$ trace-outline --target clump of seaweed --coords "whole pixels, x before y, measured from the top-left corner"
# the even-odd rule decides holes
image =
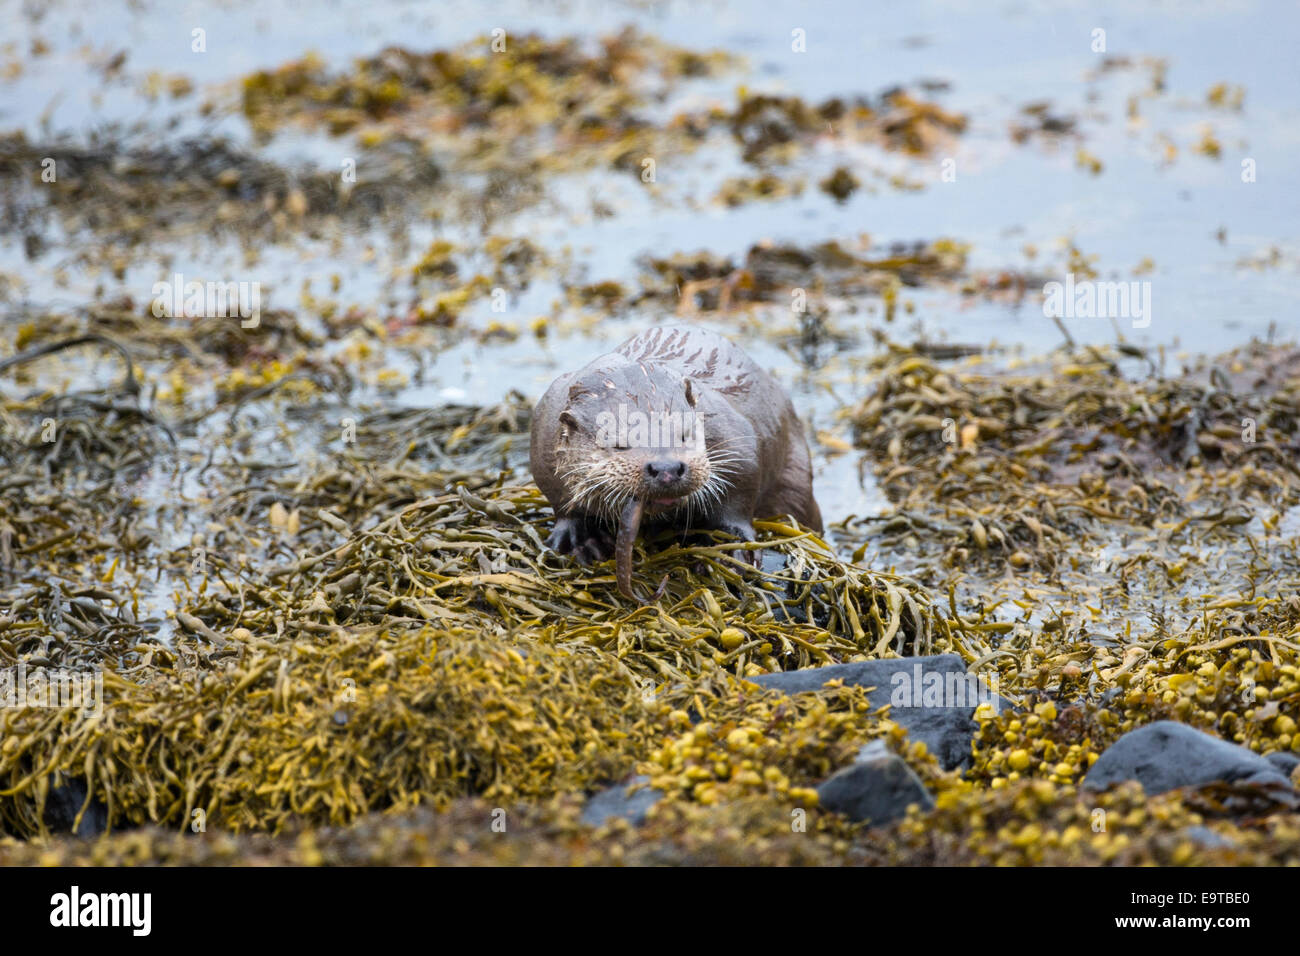
[[[965,130],[966,116],[945,110],[937,104],[919,99],[902,89],[892,89],[875,100],[859,96],[850,102],[835,96],[814,107],[798,97],[742,92],[738,105],[726,118],[730,131],[742,148],[742,156],[748,162],[769,162],[786,158],[792,150],[820,136],[837,136],[915,155],[927,155]]]
[[[906,752],[902,731],[869,702],[865,688],[832,682],[821,693],[787,696],[770,691],[755,692],[753,685],[725,680],[720,683],[708,681],[695,688],[673,688],[665,700],[689,702],[691,710],[675,709],[668,714],[669,732],[637,770],[648,776],[648,785],[664,793],[668,802],[685,801],[706,806],[763,796],[792,807],[816,807],[819,801],[815,785],[851,761],[865,741],[879,738]],[[922,756],[923,745],[916,745],[913,757],[934,776],[939,776],[938,765]]]
[[[344,470],[310,484],[282,485],[276,501],[304,516],[297,540],[306,556],[264,572],[278,590],[210,590],[192,611],[216,630],[244,626],[258,633],[274,632],[276,619],[304,619],[312,630],[375,625],[422,625],[426,620],[470,625],[488,615],[501,635],[566,622],[573,645],[618,650],[617,669],[657,679],[688,680],[719,664],[744,673],[850,660],[861,654],[948,649],[952,635],[923,594],[904,578],[845,564],[809,533],[778,522],[759,522],[763,548],[780,555],[780,569],[758,572],[736,552],[756,545],[725,543],[689,546],[662,541],[638,556],[638,575],[648,582],[667,576],[658,607],[631,606],[617,594],[612,566],[587,570],[549,555],[542,543],[551,514],[536,489],[480,478],[481,488],[466,482],[404,505],[400,471],[349,475]],[[322,514],[318,503],[332,481],[347,482],[355,507],[350,512]],[[742,628],[744,638],[737,647],[726,648],[719,635],[728,627]]]
[[[343,823],[369,811],[439,802],[467,792],[499,797],[540,797],[626,771],[632,759],[640,689],[623,675],[609,673],[588,657],[522,639],[489,645],[470,633],[430,627],[419,631],[364,630],[343,641],[246,639],[238,644],[238,660],[225,666],[185,667],[180,655],[156,647],[130,675],[106,674],[103,716],[87,718],[77,711],[28,709],[6,716],[3,773],[7,794],[0,811],[8,831],[38,833],[49,774],[83,778],[117,826],[151,822],[184,825],[198,810],[220,830],[279,829],[291,820]]]
[[[1224,532],[1251,520],[1242,502],[1292,500],[1300,493],[1294,462],[1300,443],[1300,405],[1293,389],[1261,395],[1185,378],[1137,382],[1121,372],[1122,352],[1091,349],[1079,357],[1060,355],[1045,370],[1016,375],[946,370],[921,355],[895,354],[883,365],[875,392],[851,412],[860,445],[868,449],[883,487],[898,506],[882,530],[897,536],[917,527],[938,531],[953,564],[988,558],[1018,567],[1055,567],[1067,538],[1086,538],[1096,522],[1121,522],[1153,529],[1157,522],[1175,522],[1180,532],[1198,536]],[[1200,490],[1196,497],[1186,494],[1192,484]]]
[[[732,207],[758,200],[776,200],[797,197],[803,193],[803,182],[798,180],[790,181],[772,173],[764,173],[753,177],[742,176],[730,178],[720,186],[715,198],[724,205]]]
[[[669,135],[687,144],[689,139],[658,128],[640,114],[650,101],[643,88],[653,81],[668,87],[680,80],[710,75],[731,62],[724,54],[684,51],[629,29],[605,39],[592,51],[571,36],[551,41],[534,34],[501,38],[484,37],[456,49],[422,53],[392,47],[356,63],[352,72],[332,73],[314,56],[247,76],[242,85],[242,111],[255,130],[266,137],[288,123],[323,127],[334,135],[355,134],[363,146],[374,146],[396,132],[413,134],[458,156],[458,163],[481,166],[506,159],[545,153],[548,160],[640,170],[641,157],[655,154],[654,144]]]
[[[785,244],[763,243],[752,246],[741,263],[704,253],[663,258],[647,257],[643,263],[643,289],[638,301],[675,302],[679,311],[725,311],[750,303],[787,302],[797,288],[818,295],[852,296],[873,295],[883,298],[891,318],[899,288],[953,282],[964,273],[967,249],[962,244],[942,239],[929,243],[895,244],[875,255],[859,255],[833,240],[808,248]]]
[[[61,141],[29,142],[21,132],[0,136],[0,211],[34,250],[44,246],[50,226],[57,221],[65,233],[74,237],[88,233],[120,253],[118,270],[126,269],[126,253],[164,236],[173,241],[190,238],[233,236],[247,243],[284,241],[302,233],[317,232],[330,218],[371,222],[374,218],[400,216],[409,209],[411,193],[430,191],[442,181],[443,172],[423,147],[408,139],[394,137],[377,150],[350,180],[341,179],[337,171],[300,170],[282,166],[220,140],[188,140],[159,148],[151,133],[120,132],[88,144]],[[53,161],[58,178],[32,189],[33,170],[41,171],[43,161]]]
[[[1212,819],[1216,814],[1199,810],[1189,796],[1177,792],[1150,797],[1137,784],[1125,784],[1104,793],[1082,792],[1075,786],[1034,779],[998,790],[952,789],[938,795],[934,812],[901,822],[887,838],[885,858],[918,864],[999,865],[1268,865],[1293,860],[1300,833],[1300,815],[1282,812],[1248,823]]]
[[[878,389],[850,412],[884,489],[897,504],[893,513],[851,524],[850,531],[872,528],[870,543],[886,554],[943,554],[941,563],[921,562],[916,575],[949,593],[953,618],[972,603],[990,617],[986,663],[1028,709],[983,716],[966,779],[994,792],[1032,780],[1045,786],[1076,787],[1099,754],[1123,734],[1154,719],[1178,720],[1265,754],[1297,751],[1298,603],[1291,597],[1300,559],[1278,524],[1300,501],[1294,461],[1298,437],[1295,350],[1251,346],[1174,377],[1129,377],[1121,368],[1142,353],[1092,349],[1053,357],[1044,369],[943,368],[927,357],[896,348],[879,357]]]
[[[840,166],[819,183],[819,187],[838,201],[842,203],[860,187],[861,183],[848,167]]]

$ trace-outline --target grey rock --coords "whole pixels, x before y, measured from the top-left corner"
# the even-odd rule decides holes
[[[1239,845],[1233,840],[1202,825],[1186,826],[1179,831],[1179,835],[1189,839],[1206,849],[1235,849]]]
[[[598,826],[615,817],[621,817],[637,825],[643,823],[650,808],[664,796],[662,791],[646,787],[629,796],[627,792],[630,786],[649,783],[649,777],[641,775],[611,786],[592,796],[584,806],[581,816],[582,822],[591,826]]]
[[[977,725],[972,716],[978,703],[987,700],[998,710],[1012,708],[1013,704],[991,691],[983,681],[967,672],[962,658],[954,653],[934,656],[885,659],[842,664],[762,675],[748,679],[755,683],[790,694],[819,689],[829,680],[842,679],[845,684],[871,687],[868,696],[874,708],[892,704],[889,717],[906,730],[912,739],[924,742],[945,770],[965,766],[971,761],[970,744]]]
[[[1272,763],[1248,749],[1174,721],[1165,720],[1140,727],[1124,735],[1102,754],[1085,777],[1084,786],[1097,791],[1126,780],[1137,780],[1149,795],[1185,787],[1197,787],[1216,782],[1279,783],[1289,786],[1289,781]]]
[[[1300,765],[1300,758],[1293,753],[1281,751],[1275,751],[1265,756],[1265,759],[1269,762],[1284,775],[1290,778],[1295,768]]]
[[[1126,688],[1117,686],[1106,690],[1101,696],[1098,702],[1100,708],[1104,708],[1108,706],[1126,692]]]
[[[63,785],[51,786],[46,801],[44,818],[46,826],[54,833],[70,833],[78,837],[91,837],[101,835],[107,828],[107,808],[102,802],[92,799],[75,831],[72,826],[88,794],[85,782],[80,779],[72,779]]]
[[[906,762],[886,748],[882,742],[877,741],[863,747],[853,764],[835,773],[818,787],[819,802],[823,808],[846,815],[850,820],[880,826],[905,817],[908,805],[917,804],[927,810],[934,806],[933,798]]]

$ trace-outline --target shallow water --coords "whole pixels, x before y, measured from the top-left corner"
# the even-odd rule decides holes
[[[638,257],[704,249],[736,258],[764,238],[803,245],[869,234],[878,243],[948,237],[971,245],[970,266],[1065,279],[1063,245],[1073,242],[1104,278],[1150,282],[1150,325],[1133,329],[1129,320],[1073,319],[1065,323],[1078,341],[1128,341],[1190,352],[1214,352],[1256,337],[1295,338],[1300,294],[1300,196],[1296,192],[1300,70],[1293,53],[1300,8],[1260,3],[1021,3],[805,4],[777,12],[766,3],[584,3],[422,4],[385,0],[357,12],[340,3],[307,1],[280,5],[194,3],[4,4],[7,35],[0,61],[20,63],[22,73],[0,85],[0,129],[23,129],[32,140],[65,134],[80,140],[112,123],[144,123],[162,143],[194,133],[250,141],[238,110],[198,116],[199,100],[228,101],[240,76],[318,51],[332,67],[397,43],[417,50],[454,46],[501,27],[514,34],[602,36],[631,23],[670,43],[743,54],[748,64],[721,77],[685,85],[663,109],[731,102],[737,86],[822,99],[932,81],[948,87],[928,95],[971,119],[949,156],[915,158],[829,139],[800,157],[793,168],[810,180],[801,197],[726,207],[709,200],[720,181],[744,169],[734,148],[661,158],[657,200],[626,174],[598,171],[555,178],[549,200],[493,224],[496,233],[529,236],[552,252],[564,251],[590,280],[635,281]],[[341,275],[340,305],[400,307],[410,290],[393,276],[436,236],[470,244],[482,237],[475,223],[413,223],[408,251],[394,249],[378,231],[360,229],[329,242],[265,249],[255,268],[244,265],[235,244],[202,240],[183,247],[139,249],[121,279],[67,268],[68,249],[56,244],[29,261],[17,236],[0,237],[0,270],[18,278],[11,306],[36,307],[125,293],[146,301],[153,282],[172,273],[256,279],[270,292],[263,307],[295,308],[304,283],[319,292],[333,272]],[[460,342],[429,356],[389,355],[399,371],[423,364],[422,382],[384,400],[401,405],[496,401],[511,388],[535,398],[555,374],[600,354],[626,335],[672,316],[636,309],[604,322],[576,321],[562,307],[548,342]],[[1032,293],[1016,306],[937,288],[903,291],[912,309],[887,329],[892,336],[999,346],[1032,354],[1060,345],[1063,336]],[[834,398],[808,378],[794,356],[755,332],[776,320],[760,308],[743,331],[730,316],[711,325],[736,337],[789,386],[814,429],[836,430],[835,409],[870,385],[850,368],[853,350],[835,357],[822,375],[836,385]],[[857,457],[816,449],[818,494],[829,517],[877,513],[885,503],[870,481],[859,483]],[[888,170],[925,188],[862,190],[840,205],[812,186],[816,179],[838,165]],[[269,158],[332,167],[347,150],[344,140],[283,131],[260,151]],[[1011,141],[1007,131],[1031,102],[1047,102],[1052,115],[1076,117],[1080,139]],[[536,281],[503,315],[472,307],[462,324],[515,323],[555,310],[559,285]],[[148,100],[140,90],[151,72],[190,77],[196,96]],[[835,316],[836,325],[870,350],[867,328],[884,327],[877,309]],[[1206,92],[1220,81],[1245,88],[1241,110],[1208,106]],[[1207,126],[1223,147],[1218,160],[1191,151]],[[1162,95],[1145,97],[1153,82],[1148,56],[1168,61]],[[1096,176],[1074,162],[1080,145],[1104,164]],[[806,30],[808,53],[791,52],[792,30]],[[207,52],[190,51],[193,29],[206,30]],[[1130,57],[1131,67],[1101,71],[1105,57]],[[1257,182],[1242,182],[1242,159],[1256,163]],[[102,65],[120,50],[127,59],[109,76]],[[943,181],[940,162],[955,160],[956,181]],[[1178,147],[1175,160],[1162,161],[1163,136]],[[1091,50],[1098,27],[1106,33],[1105,55]],[[1137,96],[1138,120],[1126,119],[1129,96]],[[593,196],[615,214],[592,216]],[[1150,271],[1135,278],[1133,270],[1149,257]],[[49,52],[32,55],[38,38]]]

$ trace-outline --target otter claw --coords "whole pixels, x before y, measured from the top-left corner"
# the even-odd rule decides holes
[[[558,518],[554,528],[545,541],[547,547],[563,555],[571,554],[578,545],[578,522],[570,518]]]
[[[559,518],[552,532],[545,542],[547,547],[562,555],[572,556],[580,564],[585,565],[607,560],[612,550],[612,543],[608,537],[593,532],[582,521],[572,518]]]

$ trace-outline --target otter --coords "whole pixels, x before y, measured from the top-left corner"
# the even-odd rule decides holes
[[[686,327],[662,327],[640,333],[579,370],[557,377],[536,405],[532,417],[530,459],[532,476],[556,513],[556,523],[546,545],[585,564],[615,556],[618,588],[625,596],[634,597],[631,586],[632,547],[641,526],[724,531],[746,542],[755,540],[754,517],[788,515],[820,534],[823,529],[821,513],[813,494],[809,448],[793,404],[779,385],[737,346],[717,333]]]

